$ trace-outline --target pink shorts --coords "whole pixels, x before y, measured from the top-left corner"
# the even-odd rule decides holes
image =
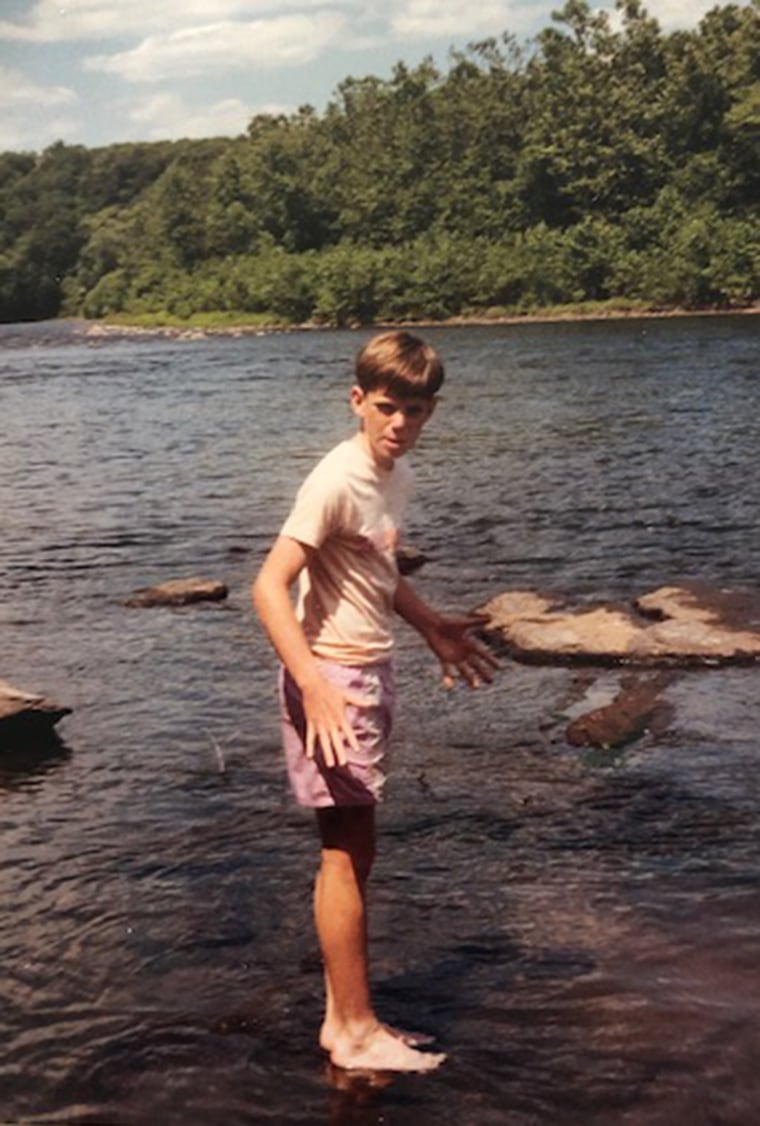
[[[305,753],[305,719],[300,691],[287,670],[282,669],[280,675],[280,699],[284,749],[290,785],[298,804],[311,808],[368,805],[380,802],[385,781],[395,696],[393,667],[391,661],[365,666],[348,666],[320,660],[320,673],[331,682],[366,699],[367,706],[347,705],[347,714],[359,745],[358,753],[346,745],[348,760],[344,766],[326,767],[319,744],[311,760]]]

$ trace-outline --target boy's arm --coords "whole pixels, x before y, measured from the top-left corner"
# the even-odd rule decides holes
[[[499,662],[489,649],[472,634],[473,629],[483,625],[484,619],[477,615],[443,617],[431,608],[414,590],[406,580],[400,577],[397,585],[394,603],[395,611],[419,632],[439,659],[443,674],[443,682],[446,687],[452,687],[457,672],[473,689],[483,680],[491,683],[493,670],[499,667]]]
[[[310,548],[286,536],[280,536],[275,542],[253,585],[252,594],[255,609],[277,653],[301,691],[306,722],[306,754],[313,758],[318,740],[327,766],[344,765],[346,761],[345,742],[357,749],[356,737],[346,717],[345,702],[360,704],[365,702],[333,686],[320,674],[317,662],[309,647],[290,600],[290,588],[308,561]]]

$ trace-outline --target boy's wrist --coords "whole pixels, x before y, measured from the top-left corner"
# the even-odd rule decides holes
[[[395,610],[424,637],[439,631],[443,622],[443,617],[420,597],[407,581],[401,578],[397,587],[395,603]]]
[[[323,679],[316,662],[311,666],[291,671],[291,676],[301,692],[303,693]]]
[[[427,607],[424,613],[411,623],[426,643],[432,647],[434,639],[439,635],[443,625],[443,617],[437,612]]]
[[[443,616],[438,612],[430,609],[421,622],[419,629],[421,633],[426,637],[436,633],[440,632],[443,624]]]

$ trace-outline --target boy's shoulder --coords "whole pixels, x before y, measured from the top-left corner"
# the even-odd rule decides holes
[[[320,482],[334,483],[336,487],[346,480],[353,468],[360,464],[356,457],[351,440],[343,440],[336,445],[310,466],[303,480],[302,488]]]
[[[306,479],[320,478],[335,481],[336,486],[356,481],[383,486],[389,482],[404,486],[415,477],[412,468],[405,456],[394,463],[392,472],[381,470],[374,462],[371,456],[354,437],[342,441],[332,448],[313,466]]]
[[[379,469],[363,446],[354,438],[342,441],[330,450],[312,467],[299,488],[295,504],[301,510],[326,510],[334,514],[346,511],[346,505],[353,511],[356,504],[361,508],[375,497],[382,504],[405,505],[414,493],[414,473],[406,458],[398,459],[390,472]]]

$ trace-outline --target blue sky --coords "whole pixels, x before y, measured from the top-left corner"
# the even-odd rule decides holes
[[[550,15],[564,0],[34,0],[0,0],[0,151],[38,151],[57,140],[94,146],[126,141],[233,135],[243,132],[250,117],[257,112],[290,112],[306,102],[322,110],[343,77],[373,74],[386,79],[399,59],[413,65],[428,55],[445,67],[450,46],[462,48],[475,39],[510,31],[521,43],[550,23]],[[694,26],[714,0],[653,0],[646,6],[665,30]]]

